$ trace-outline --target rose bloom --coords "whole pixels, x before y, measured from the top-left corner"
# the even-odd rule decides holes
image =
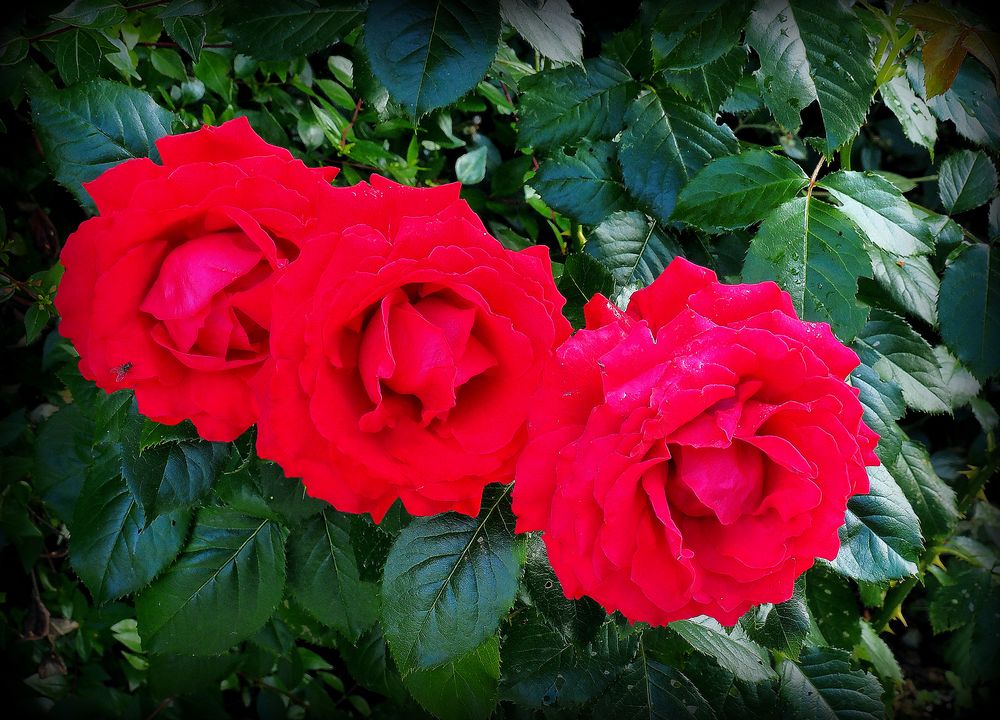
[[[310,169],[283,149],[269,145],[256,135],[244,117],[220,125],[157,140],[162,165],[145,158],[130,160],[111,168],[85,186],[97,205],[100,215],[86,221],[68,238],[60,259],[66,270],[54,302],[61,316],[60,333],[71,340],[80,355],[80,372],[108,392],[132,387],[142,415],[169,425],[190,418],[205,439],[231,441],[257,420],[257,407],[251,383],[268,358],[271,297],[276,275],[296,258],[304,242],[313,235],[331,201],[333,168]]]
[[[555,288],[546,248],[534,247],[517,253],[506,249],[486,232],[481,221],[460,197],[458,184],[426,189],[408,188],[373,175],[370,183],[339,189],[350,212],[342,220],[344,229],[307,246],[276,287],[271,340],[274,370],[262,393],[257,449],[261,456],[278,462],[289,476],[301,477],[310,495],[326,500],[342,511],[370,513],[377,522],[398,497],[412,515],[426,515],[447,511],[476,515],[486,484],[511,481],[517,455],[525,443],[527,411],[543,370],[571,329],[560,313],[564,301]]]
[[[819,558],[835,558],[848,497],[869,490],[865,466],[879,464],[873,451],[878,436],[864,425],[856,390],[844,381],[859,359],[835,338],[826,324],[799,321],[788,295],[774,284],[722,285],[711,271],[678,257],[652,285],[633,294],[626,313],[598,294],[585,308],[586,327],[561,346],[533,404],[528,427],[531,438],[517,466],[513,497],[518,531],[542,531],[550,560],[568,598],[587,595],[632,620],[656,625],[704,614],[730,626],[754,604],[789,600],[795,579]]]

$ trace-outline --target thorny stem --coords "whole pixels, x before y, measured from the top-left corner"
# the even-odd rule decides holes
[[[345,126],[341,134],[339,145],[339,149],[342,151],[345,149],[347,141],[347,134],[351,131],[357,120],[363,103],[363,101],[359,98],[356,103],[351,119],[347,126]]]

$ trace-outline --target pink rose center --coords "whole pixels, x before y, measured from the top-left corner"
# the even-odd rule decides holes
[[[364,431],[376,432],[394,424],[398,415],[412,417],[425,427],[435,420],[443,420],[457,403],[461,387],[497,364],[495,356],[477,336],[477,309],[447,289],[424,294],[422,287],[410,287],[392,291],[369,311],[370,316],[362,328],[359,349],[358,372],[373,409],[362,417],[360,425]]]

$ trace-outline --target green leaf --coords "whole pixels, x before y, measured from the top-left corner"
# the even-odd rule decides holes
[[[182,81],[187,80],[187,71],[180,55],[174,50],[167,48],[155,48],[150,51],[150,59],[153,66],[156,71],[172,79]]]
[[[945,269],[938,305],[942,337],[947,345],[978,378],[985,380],[1000,371],[1000,303],[1000,256],[987,244],[975,244],[967,248]]]
[[[515,29],[540,54],[557,62],[583,64],[582,28],[581,23],[573,16],[572,8],[567,0],[550,0],[540,3],[535,0],[501,0],[500,8],[503,19]]]
[[[99,33],[82,29],[75,29],[58,36],[55,51],[55,64],[60,76],[66,85],[71,85],[98,75],[98,71],[102,57],[106,51],[111,49]]]
[[[338,649],[351,676],[363,687],[391,698],[398,706],[406,702],[407,692],[394,666],[379,624],[364,633],[354,644],[342,644]]]
[[[312,3],[290,0],[254,0],[238,3],[227,9],[231,14],[225,29],[237,51],[262,60],[283,60],[311,54],[324,49],[344,38],[360,24],[365,3],[360,0],[322,0]]]
[[[937,274],[926,256],[917,256],[903,257],[887,252],[871,245],[868,249],[872,264],[874,279],[898,308],[921,319],[933,328],[938,322],[937,308],[940,284]]]
[[[626,207],[626,195],[621,180],[617,178],[614,162],[614,144],[601,141],[592,143],[584,141],[572,156],[561,150],[544,161],[529,183],[550,207],[583,223],[596,225],[609,215]]]
[[[679,192],[695,173],[712,160],[739,152],[738,142],[728,126],[716,124],[714,116],[697,109],[672,92],[645,92],[631,104],[626,117],[626,127],[621,137],[619,154],[625,185],[629,192],[646,205],[657,219],[666,222],[673,212]]]
[[[92,180],[110,167],[130,158],[143,157],[158,158],[153,142],[169,132],[173,115],[155,103],[148,94],[120,84],[104,80],[94,80],[63,90],[37,88],[32,95],[32,115],[35,129],[49,165],[56,179],[76,196],[77,200],[88,210],[94,210],[93,201],[83,188],[82,183]]]
[[[233,84],[230,76],[232,68],[231,60],[226,56],[214,51],[206,50],[195,65],[193,69],[195,76],[203,82],[207,88],[219,95],[227,104],[232,102],[233,96]]]
[[[947,388],[937,360],[929,344],[898,316],[882,311],[873,311],[870,319],[856,340],[856,349],[862,361],[876,372],[881,379],[893,381],[901,389],[906,405],[922,412],[937,413],[950,412],[951,406]]]
[[[870,623],[859,617],[858,623],[861,629],[860,640],[854,651],[855,656],[869,662],[875,670],[880,680],[884,683],[888,681],[897,686],[901,685],[903,681],[902,671],[891,649],[872,627]]]
[[[846,171],[842,171],[826,176],[819,185],[828,190],[839,203],[841,211],[853,220],[873,244],[886,252],[901,256],[910,256],[932,252],[934,247],[934,237],[930,226],[924,221],[918,219],[909,203],[892,183],[877,174]]]
[[[863,328],[869,310],[856,300],[858,277],[871,277],[871,265],[864,248],[864,241],[851,222],[840,210],[813,198],[802,197],[788,201],[766,216],[751,244],[744,267],[743,278],[748,282],[774,280],[790,293],[796,309],[804,320],[828,322],[839,339],[850,340]]]
[[[70,559],[74,569],[90,590],[97,602],[104,603],[145,587],[172,562],[180,551],[186,537],[191,517],[189,511],[181,510],[160,516],[148,524],[142,510],[112,463],[98,463],[91,467],[76,504],[70,551]]]
[[[48,307],[38,302],[34,302],[27,310],[24,315],[25,337],[26,344],[30,344],[37,340],[51,319],[51,317]]]
[[[937,136],[937,122],[926,102],[914,92],[905,76],[893,78],[880,87],[881,95],[886,105],[899,121],[906,137],[914,143],[924,147],[930,152],[932,160]]]
[[[330,507],[325,501],[309,497],[300,480],[286,477],[280,467],[274,463],[258,460],[254,458],[244,459],[234,450],[231,454],[230,466],[234,461],[240,464],[234,469],[227,468],[217,475],[214,491],[229,507],[253,516],[275,520],[291,527],[297,527],[305,520]],[[245,452],[253,453],[252,446]]]
[[[116,0],[75,0],[58,13],[51,15],[52,18],[71,26],[87,28],[98,28],[116,25],[126,19],[127,14],[121,3]]]
[[[612,137],[621,129],[629,100],[635,95],[637,86],[625,68],[618,62],[605,58],[595,58],[584,61],[583,67],[567,67],[543,72],[524,78],[520,85],[518,145],[522,147],[551,148],[573,143],[582,137],[592,140]]]
[[[584,597],[578,600],[567,598],[557,577],[548,560],[545,544],[538,535],[528,535],[526,541],[527,546],[523,580],[523,586],[533,606],[550,626],[567,642],[575,642],[581,645],[590,642],[607,617],[604,609],[590,598]]]
[[[798,581],[795,586],[793,596],[787,601],[776,604],[767,603],[757,606],[741,619],[741,625],[750,639],[771,650],[777,651],[792,657],[797,657],[804,643],[810,627],[809,609],[805,599],[804,581]],[[743,679],[749,679],[741,675],[736,674]]]
[[[225,444],[193,440],[166,442],[143,448],[141,442],[144,425],[150,422],[137,414],[131,417],[122,436],[121,469],[130,490],[139,503],[149,523],[159,515],[180,508],[190,507],[208,491],[224,461],[228,450]]]
[[[431,110],[452,103],[476,87],[490,66],[497,51],[500,32],[500,17],[496,0],[373,0],[369,5],[365,23],[364,47],[371,70],[392,96],[416,119]]]
[[[924,447],[910,440],[905,440],[902,444],[901,451],[893,464],[888,467],[890,473],[906,496],[920,521],[921,528],[925,537],[929,543],[947,536],[957,523],[959,516],[954,491],[937,476],[927,451]]]
[[[997,679],[1000,660],[1000,623],[996,623],[1000,610],[1000,596],[991,569],[971,567],[963,563],[949,562],[948,584],[935,586],[931,594],[929,614],[934,632],[956,631],[947,641],[944,653],[946,660],[967,684]]]
[[[221,682],[238,668],[241,658],[237,652],[223,655],[206,657],[197,657],[185,655],[170,655],[152,654],[147,657],[149,664],[148,676],[150,688],[156,697],[185,695],[203,691],[217,690]]]
[[[940,199],[946,211],[950,214],[958,214],[978,207],[990,200],[997,190],[997,173],[995,167],[986,154],[980,151],[961,150],[947,156],[942,162],[939,172],[938,184]]]
[[[610,299],[615,293],[615,279],[609,270],[600,262],[590,255],[580,253],[569,256],[566,260],[562,274],[558,282],[558,289],[567,300],[562,312],[575,328],[583,327],[585,323],[583,307],[595,294],[599,293]]]
[[[747,40],[760,56],[761,67],[757,74],[758,83],[766,104],[776,119],[789,130],[797,130],[800,124],[800,112],[813,101],[818,99],[825,127],[827,152],[832,152],[855,136],[867,113],[874,91],[874,72],[866,33],[852,10],[837,3],[811,3],[803,1],[768,0],[758,4],[752,13],[747,28]]]
[[[270,521],[251,517],[225,508],[205,507],[199,513],[191,539],[177,563],[137,598],[136,608],[143,647],[152,652],[203,655],[217,654],[250,637],[267,621],[284,594],[285,576],[285,557],[284,544],[287,530]]]
[[[916,562],[923,547],[919,521],[907,499],[886,469],[881,465],[868,469],[870,492],[866,495],[854,495],[848,502],[845,526],[840,529],[841,549],[832,566],[843,575],[866,582],[881,583],[911,576],[917,572]]]
[[[933,347],[933,352],[939,367],[950,408],[955,409],[965,406],[980,393],[982,386],[975,378],[943,344]]]
[[[615,681],[593,704],[591,718],[613,718],[620,720],[714,720],[716,716],[708,702],[693,682],[678,670],[651,657],[649,653],[641,648],[638,657],[621,671]]]
[[[764,150],[752,150],[733,156],[723,157],[712,161],[694,177],[682,190],[672,217],[710,232],[746,227],[758,221],[770,211],[795,197],[808,183],[808,178],[799,166],[789,159]]]
[[[994,82],[988,71],[974,59],[968,57],[963,64],[950,89],[927,101],[932,113],[941,121],[952,121],[958,133],[966,139],[994,150],[1000,149],[1000,111],[990,99],[996,95]],[[912,88],[922,95],[924,87],[924,69],[917,55],[911,54],[907,61],[907,77]]]
[[[93,446],[94,430],[94,420],[85,414],[79,404],[72,404],[62,408],[40,426],[35,450],[36,454],[34,480],[34,488],[56,512],[62,521],[72,521],[74,508],[86,479],[87,468],[96,462],[95,451]]]
[[[511,623],[502,647],[502,674],[500,697],[520,705],[537,708],[546,707],[559,708],[581,704],[601,694],[626,668],[626,664],[635,658],[639,636],[626,634],[609,619],[602,625],[591,642],[579,645],[564,637],[546,622],[535,608],[524,608]]]
[[[178,16],[163,19],[165,32],[195,61],[199,60],[207,33],[207,26],[205,20],[200,17]]]
[[[441,720],[485,720],[491,717],[497,701],[497,691],[500,675],[500,657],[498,637],[494,635],[481,645],[464,656],[432,669],[418,670],[406,676],[403,680],[404,684],[416,700],[426,709]]]
[[[697,103],[702,109],[712,113],[717,112],[732,94],[743,73],[748,57],[747,47],[739,45],[717,59],[689,70],[665,70],[658,75],[658,81],[670,87],[687,100]]]
[[[650,221],[641,211],[614,212],[592,231],[585,246],[585,251],[597,259],[609,269],[614,277],[616,286],[620,288],[646,286],[653,282],[673,259],[683,253],[674,238],[659,230],[655,221]]]
[[[425,669],[460,658],[476,648],[497,631],[501,619],[513,603],[517,590],[519,565],[514,549],[513,522],[506,514],[509,506],[508,487],[499,492],[493,491],[484,499],[482,512],[478,518],[450,513],[414,520],[400,533],[386,560],[382,592],[382,623],[393,655],[404,676],[417,669]]]
[[[859,399],[864,409],[863,420],[868,427],[880,435],[876,453],[885,465],[890,465],[901,451],[902,431],[895,422],[906,412],[901,389],[890,379],[884,379],[868,365],[861,364],[850,375],[851,384],[859,390]]]
[[[350,536],[350,522],[347,516],[337,513],[331,509],[309,519],[292,529],[288,543],[289,581],[290,590],[302,606],[323,623],[337,630],[352,642],[376,622],[378,613],[378,585],[361,580]]]
[[[720,666],[746,680],[752,682],[767,680],[775,677],[767,652],[747,637],[746,633],[737,625],[729,632],[713,619],[704,616],[692,619],[673,622],[668,626],[697,651],[714,658]]]
[[[695,68],[712,62],[731,50],[737,43],[749,13],[750,2],[745,0],[675,0],[666,5],[653,22],[652,33],[652,50],[656,67],[680,70]]]
[[[817,564],[808,574],[806,583],[808,603],[815,626],[814,632],[818,630],[825,645],[850,650],[860,641],[860,629],[858,625],[858,617],[860,610],[854,590],[844,579],[825,564]]]
[[[805,648],[798,662],[786,660],[781,665],[780,697],[786,706],[786,717],[807,718],[818,720],[881,720],[884,716],[884,708],[881,698],[883,690],[877,679],[868,673],[851,668],[848,653],[830,648],[810,648]]]
[[[476,185],[485,178],[487,166],[487,157],[488,149],[484,144],[460,156],[455,163],[455,173],[457,180],[465,185]]]

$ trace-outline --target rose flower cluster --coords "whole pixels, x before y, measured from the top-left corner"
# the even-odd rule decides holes
[[[508,251],[487,230],[453,185],[415,190],[377,176],[352,187],[332,187],[335,170],[310,168],[257,136],[244,118],[157,141],[160,163],[140,158],[117,165],[86,186],[100,212],[68,238],[61,259],[66,271],[56,298],[61,333],[76,346],[81,374],[109,392],[129,387],[143,415],[169,425],[189,419],[206,440],[230,441],[257,424],[257,451],[339,510],[380,518],[398,498],[410,514],[478,513],[485,485],[512,481],[518,531],[540,531],[567,597],[589,596],[634,621],[660,624],[705,613],[729,625],[752,605],[790,598],[793,581],[819,557],[834,558],[849,496],[867,491],[866,465],[873,465],[876,436],[863,424],[857,393],[844,380],[859,360],[821,324],[802,322],[776,284],[724,285],[709,271],[677,258],[652,285],[634,294],[624,313],[598,294],[586,307],[586,328],[571,336],[545,247]]]

